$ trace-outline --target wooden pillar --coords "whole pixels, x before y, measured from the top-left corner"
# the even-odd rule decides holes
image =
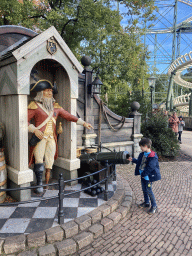
[[[89,123],[94,127],[93,105],[93,98],[91,98],[91,94],[88,93],[88,84],[89,86],[92,82],[92,71],[89,67],[90,63],[91,65],[91,60],[89,57],[85,56],[86,57],[83,57],[81,61],[84,66],[83,74],[85,74],[85,80],[84,99],[85,103],[84,108],[84,120],[88,123]],[[93,144],[95,144],[95,139],[97,136],[98,135],[94,133],[94,130],[92,130],[84,129],[84,132],[82,137],[84,146],[90,146]]]
[[[1,120],[5,125],[6,130],[5,145],[5,154],[7,163],[8,179],[8,186],[13,188],[29,186],[31,181],[33,181],[33,171],[28,168],[28,136],[27,113],[27,95],[20,95],[10,95],[0,96]],[[31,190],[24,190],[16,192],[14,191],[10,193],[13,197],[20,201],[27,200],[31,198]]]
[[[77,136],[76,123],[67,121],[63,119],[59,118],[57,123],[62,122],[63,132],[59,137],[58,144],[58,149],[59,157],[55,160],[52,173],[54,178],[58,179],[61,172],[65,180],[70,179],[77,178],[77,169],[80,168],[80,160],[76,156],[77,140]],[[76,100],[78,96],[78,73],[74,74],[67,73],[67,71],[61,66],[57,71],[55,77],[56,77],[56,81],[58,88],[58,95],[56,95],[56,101],[66,110],[73,115],[76,116]]]
[[[134,141],[133,148],[132,153],[133,151],[133,157],[136,158],[137,158],[140,152],[139,142],[140,140],[143,136],[141,133],[141,114],[138,112],[136,111],[140,108],[140,104],[137,102],[133,102],[131,106],[132,110],[131,115],[130,113],[129,118],[133,118],[133,125],[132,140]]]

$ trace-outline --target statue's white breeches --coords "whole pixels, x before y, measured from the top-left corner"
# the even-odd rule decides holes
[[[53,164],[54,162],[54,158],[56,150],[56,144],[54,138],[48,137],[49,138],[44,138],[39,142],[37,144],[34,149],[33,154],[34,152],[35,161],[36,165],[38,163],[43,163],[44,159],[45,161],[45,168],[48,169],[52,169]]]

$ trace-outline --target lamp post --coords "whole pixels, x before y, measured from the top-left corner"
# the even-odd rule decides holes
[[[81,60],[81,62],[84,67],[83,74],[79,76],[79,83],[84,89],[84,101],[85,102],[81,101],[80,102],[84,103],[84,120],[94,126],[93,104],[93,98],[95,94],[99,94],[101,89],[102,82],[99,79],[97,75],[96,76],[94,80],[94,82],[92,76],[94,69],[92,70],[90,67],[91,62],[91,58],[88,56],[83,56]],[[82,137],[83,141],[83,146],[89,146],[96,143],[94,141],[97,136],[97,134],[95,134],[93,130],[89,130],[85,129],[84,130]],[[96,69],[97,68],[98,70],[98,67],[94,68]]]
[[[99,94],[97,95],[101,94],[101,87],[103,84],[99,78],[97,74],[99,73],[97,73],[95,78],[93,82],[88,85],[88,93],[93,99],[94,95]],[[102,107],[100,103],[99,110],[99,120],[98,137],[98,143],[99,147],[98,150],[101,151],[101,107]],[[93,73],[93,70],[92,71]]]
[[[101,87],[103,84],[97,75],[96,76],[94,80],[91,84],[88,85],[88,94],[91,94],[92,99],[94,95],[95,94],[101,94]]]
[[[152,77],[149,77],[148,80],[151,93],[151,114],[153,110],[153,92],[155,88],[155,85],[156,79],[153,75]]]

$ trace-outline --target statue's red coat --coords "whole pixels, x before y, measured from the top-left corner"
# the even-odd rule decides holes
[[[33,108],[28,107],[28,125],[30,125],[30,122],[33,118],[35,122],[35,127],[37,127],[46,120],[48,116],[47,113],[34,102],[33,103]],[[59,116],[69,121],[76,122],[77,122],[78,118],[72,115],[61,107],[56,103],[54,105],[53,119],[54,117],[57,121],[58,116]],[[53,128],[54,138],[56,143],[56,147],[55,160],[58,156],[58,150],[57,139],[56,130],[56,126],[53,122]],[[33,153],[34,147],[30,147],[29,160],[29,167],[34,161],[34,157]],[[44,132],[46,128],[46,125],[44,125],[41,129],[40,127],[40,131]],[[34,103],[35,105],[35,110],[34,107]]]

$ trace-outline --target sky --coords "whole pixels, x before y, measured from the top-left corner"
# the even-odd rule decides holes
[[[166,33],[164,34],[157,34],[155,39],[155,34],[148,34],[146,37],[146,47],[150,54],[150,59],[148,63],[150,67],[150,73],[153,73],[154,71],[159,74],[164,73],[166,74],[169,66],[170,66],[172,59],[172,49],[173,33]],[[158,11],[154,11],[155,16],[157,17],[157,21],[153,22],[155,25],[152,30],[159,30],[163,31],[166,29],[173,27],[174,13],[174,7],[175,0],[171,0],[167,1],[161,0],[162,1],[157,0],[159,1],[155,1],[155,5],[158,7]],[[177,25],[192,16],[192,7],[178,1],[177,18]],[[190,33],[181,33],[180,40],[180,55],[187,53],[192,50],[192,27]],[[127,22],[126,16],[122,21],[122,25],[126,26]],[[123,5],[120,5],[120,12],[123,13],[125,9]],[[179,53],[177,50],[177,45],[178,39],[176,39],[176,58]],[[154,52],[156,48],[156,57],[154,57]],[[192,4],[192,0],[188,0],[191,4]],[[140,39],[142,39],[144,43],[144,37]],[[156,47],[155,46],[155,40],[156,42]],[[192,26],[192,21],[191,24]]]

